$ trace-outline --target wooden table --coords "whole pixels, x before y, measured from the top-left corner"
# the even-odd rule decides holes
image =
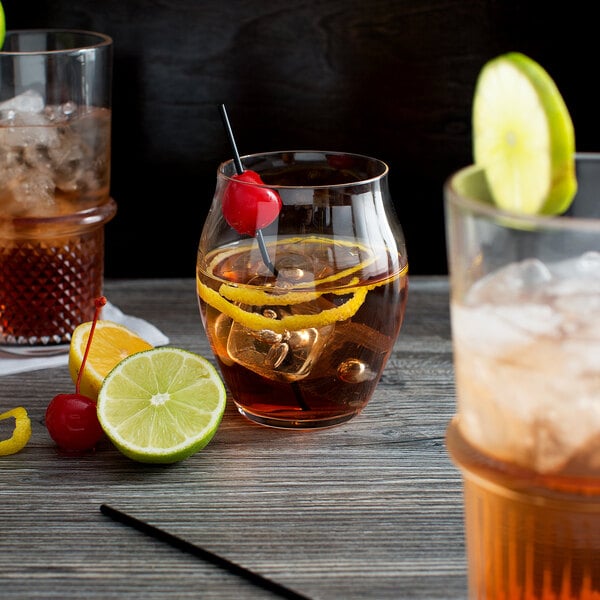
[[[412,277],[410,284],[408,307],[400,337],[376,393],[363,413],[347,424],[321,431],[301,432],[280,431],[254,425],[241,417],[230,403],[217,434],[203,452],[172,466],[147,466],[130,461],[104,441],[96,452],[75,458],[57,451],[42,422],[47,404],[55,394],[74,390],[66,367],[0,377],[0,412],[22,404],[32,417],[33,436],[23,452],[0,459],[0,597],[4,599],[44,598],[247,599],[277,597],[219,568],[101,515],[99,507],[104,502],[242,565],[314,599],[465,599],[466,580],[460,475],[447,456],[444,444],[445,428],[454,411],[454,389],[446,277]],[[150,320],[171,338],[171,344],[211,357],[198,312],[193,279],[107,281],[105,293],[123,312]]]

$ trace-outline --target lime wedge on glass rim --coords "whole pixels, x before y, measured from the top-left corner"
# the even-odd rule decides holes
[[[1,1],[0,4],[0,50],[2,49],[4,42],[6,30],[5,23],[5,15],[3,7]]]
[[[486,63],[479,74],[474,95],[472,121],[474,162],[484,170],[488,188],[496,205],[505,210],[533,215],[538,214],[553,215],[562,213],[570,206],[577,189],[575,170],[575,143],[574,128],[566,105],[555,83],[550,76],[537,62],[519,52],[511,52],[499,56]]]
[[[215,368],[205,358],[185,350],[169,347],[157,347],[130,355],[115,366],[106,377],[98,394],[97,409],[99,421],[107,436],[123,454],[136,461],[147,463],[173,463],[183,460],[205,447],[215,434],[222,418],[226,403],[226,393],[224,385]]]

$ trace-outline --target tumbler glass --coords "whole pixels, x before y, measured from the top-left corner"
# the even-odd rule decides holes
[[[197,288],[202,322],[232,398],[241,413],[254,422],[274,427],[300,429],[332,426],[349,420],[363,409],[374,392],[399,333],[404,313],[408,286],[405,240],[388,192],[388,165],[373,158],[354,154],[320,151],[290,151],[242,156],[243,166],[254,175],[237,180],[234,160],[219,165],[215,195],[201,235],[197,261]],[[233,190],[240,200],[241,213],[258,197],[275,194],[282,204],[270,223],[265,225],[260,206],[251,227],[242,227],[225,204]]]
[[[8,30],[0,56],[0,347],[4,350],[25,353],[65,351],[75,327],[81,322],[91,320],[94,312],[94,299],[102,293],[104,258],[104,226],[116,213],[116,205],[109,195],[110,175],[112,39],[102,33],[68,30]]]
[[[446,447],[463,476],[470,599],[589,600],[600,597],[600,155],[580,154],[576,156],[578,192],[567,215],[554,217],[522,216],[497,209],[491,201],[482,169],[471,166],[450,177],[445,187],[449,263],[451,286],[451,313],[458,412],[448,427]]]

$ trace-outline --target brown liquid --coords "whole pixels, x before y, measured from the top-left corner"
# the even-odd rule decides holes
[[[278,368],[270,368],[270,364],[279,365],[278,345],[271,345],[271,340],[263,341],[247,330],[240,333],[241,343],[236,343],[236,330],[239,326],[200,299],[200,306],[207,333],[225,381],[240,411],[251,419],[266,424],[296,428],[322,427],[347,421],[362,410],[373,394],[392,349],[401,325],[405,308],[408,280],[404,274],[368,291],[361,307],[352,318],[315,331],[290,332],[292,345],[294,336],[321,336],[325,341],[323,348],[302,366],[294,365],[286,369],[286,355]],[[314,310],[329,308],[339,301],[335,294],[323,294]],[[246,363],[238,350],[248,339],[252,356],[256,356],[257,366]],[[199,272],[199,280],[215,289],[220,285]],[[240,276],[227,271],[225,263],[219,274],[227,274],[230,280]],[[373,284],[372,278],[361,285]],[[314,346],[308,345],[307,356]],[[245,264],[245,260],[238,260],[236,264]],[[256,274],[256,269],[252,267],[248,271]]]
[[[480,453],[463,439],[455,418],[448,428],[447,444],[450,455],[463,472],[466,534],[469,571],[469,599],[492,600],[600,600],[600,481],[591,479],[537,474],[490,458]]]
[[[106,109],[93,109],[78,118],[58,120],[54,123],[37,127],[4,122],[0,124],[2,146],[0,150],[0,344],[24,346],[64,344],[69,342],[74,328],[82,322],[93,319],[94,299],[102,293],[104,250],[104,224],[114,216],[117,207],[109,197],[110,155],[110,111]]]
[[[91,320],[94,312],[94,299],[102,294],[104,235],[102,227],[97,227],[85,233],[48,240],[19,240],[6,244],[0,239],[0,340],[3,344],[30,345],[42,345],[68,343],[75,327],[82,322]]]

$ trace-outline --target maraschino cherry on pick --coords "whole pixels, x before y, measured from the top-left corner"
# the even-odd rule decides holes
[[[80,393],[80,383],[91,345],[92,340],[101,309],[108,302],[104,296],[95,299],[95,312],[80,370],[77,377],[75,393],[59,394],[53,398],[47,408],[45,419],[46,426],[51,437],[61,449],[70,452],[80,452],[91,449],[100,441],[104,433],[98,420],[95,401]]]
[[[223,215],[229,225],[239,233],[255,236],[257,231],[271,224],[278,216],[281,210],[282,204],[280,196],[272,189],[264,187],[264,183],[257,172],[245,170],[240,173],[233,174],[232,180],[225,190],[222,200],[222,207]]]
[[[233,152],[236,171],[224,192],[222,202],[222,210],[225,221],[239,233],[256,237],[263,260],[272,273],[277,275],[277,271],[271,262],[261,230],[272,223],[278,216],[282,208],[283,203],[278,193],[273,189],[266,187],[259,174],[251,170],[245,170],[242,164],[228,117],[225,105],[221,103],[220,108],[221,115]]]

